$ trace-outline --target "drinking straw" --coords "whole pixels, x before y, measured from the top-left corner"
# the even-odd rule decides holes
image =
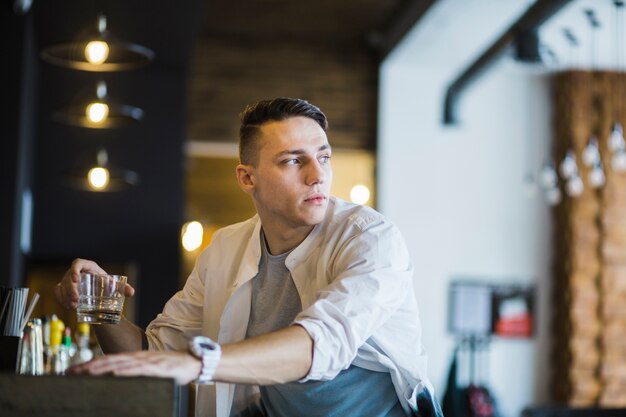
[[[21,328],[22,320],[26,303],[26,298],[28,294],[28,288],[9,288],[10,301],[8,302],[6,314],[6,319],[4,325],[3,334],[7,336],[19,336]]]
[[[8,308],[7,314],[8,318],[5,327],[5,335],[13,336],[13,332],[16,313],[18,307],[19,297],[19,293],[15,289],[11,289],[12,295],[11,302]]]
[[[27,288],[20,288],[18,289],[20,296],[18,299],[18,304],[15,312],[14,331],[13,336],[20,336],[22,327],[22,321],[26,307],[26,302],[28,297],[29,289]]]
[[[30,319],[30,317],[34,308],[37,303],[40,296],[36,291],[33,295],[33,296],[26,312],[23,318],[21,326],[21,328],[22,332],[26,324]]]
[[[0,325],[4,319],[4,315],[7,308],[10,302],[12,292],[8,291],[5,291],[5,288],[2,288],[3,295],[4,301],[1,312],[0,313]],[[6,327],[6,323],[0,330],[4,335],[4,327]]]

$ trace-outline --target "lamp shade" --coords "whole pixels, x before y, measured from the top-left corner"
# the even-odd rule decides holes
[[[88,35],[84,39],[46,46],[41,52],[41,56],[45,61],[55,65],[79,70],[97,72],[111,72],[122,71],[136,68],[146,65],[152,61],[155,55],[153,51],[147,47],[118,39],[107,30],[107,23],[105,15],[98,15],[97,30]]]
[[[84,166],[67,173],[65,177],[65,184],[72,188],[84,191],[101,192],[121,191],[138,185],[140,179],[138,174],[134,171],[114,166],[109,161],[108,153],[104,148],[98,151],[95,165],[88,166]]]
[[[104,129],[120,127],[131,125],[140,121],[144,115],[144,111],[140,108],[131,105],[118,103],[109,96],[107,85],[104,81],[99,81],[96,87],[96,92],[94,95],[91,88],[87,93],[79,94],[70,105],[61,108],[53,112],[53,119],[61,123],[87,128],[100,129]]]

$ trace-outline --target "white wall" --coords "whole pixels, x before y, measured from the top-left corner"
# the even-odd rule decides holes
[[[486,382],[494,394],[503,417],[518,417],[523,407],[544,402],[548,395],[548,289],[550,254],[550,210],[538,192],[532,196],[524,179],[528,172],[536,175],[549,151],[549,123],[548,82],[545,76],[529,74],[506,60],[500,62],[472,85],[462,97],[459,109],[460,126],[448,127],[441,124],[445,89],[452,75],[462,70],[464,65],[445,69],[422,60],[409,59],[410,49],[394,55],[383,64],[380,75],[378,182],[378,208],[398,225],[406,238],[415,268],[415,289],[420,308],[425,348],[430,356],[429,374],[441,399],[444,390],[454,339],[447,331],[447,291],[451,278],[472,277],[500,283],[536,283],[538,287],[537,334],[530,340],[494,339],[491,344]]]

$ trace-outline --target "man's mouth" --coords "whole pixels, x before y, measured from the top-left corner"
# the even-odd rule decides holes
[[[320,205],[324,203],[327,199],[327,197],[323,194],[314,194],[305,199],[305,202]]]

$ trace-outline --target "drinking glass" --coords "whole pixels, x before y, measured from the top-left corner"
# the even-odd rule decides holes
[[[117,324],[120,320],[125,298],[125,288],[127,280],[127,276],[100,274],[82,273],[80,277],[79,288],[79,300],[77,310],[77,323],[104,324]]]

